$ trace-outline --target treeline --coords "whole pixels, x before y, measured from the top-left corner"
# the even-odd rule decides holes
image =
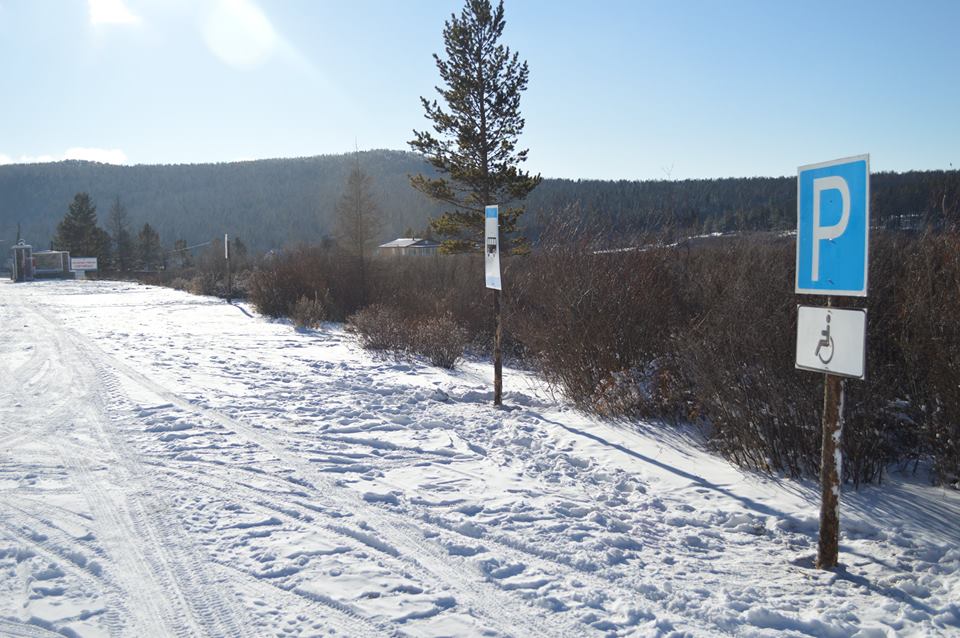
[[[148,221],[162,237],[183,239],[192,245],[226,233],[251,238],[251,249],[260,252],[302,241],[317,241],[335,234],[336,206],[357,156],[343,155],[214,164],[118,166],[76,161],[41,164],[0,166],[0,228],[15,228],[20,221],[26,239],[41,246],[53,236],[65,208],[76,192],[87,192],[95,201],[108,202],[119,196],[128,210],[132,226],[138,228]],[[783,230],[795,227],[796,205],[795,178],[740,178],[670,181],[615,181],[547,179],[529,195],[520,227],[535,243],[556,212],[575,207],[582,220],[609,228],[613,237],[631,231],[670,228],[685,234],[750,230]],[[960,170],[874,174],[871,180],[872,212],[876,224],[888,228],[956,225],[960,212]],[[413,153],[379,150],[359,153],[359,163],[371,181],[371,192],[383,211],[379,240],[390,240],[411,230],[419,234],[443,209],[411,188],[408,175],[431,174],[431,168]]]
[[[99,272],[114,275],[139,275],[169,270],[176,274],[192,268],[198,256],[204,261],[217,262],[205,253],[218,249],[218,254],[223,256],[223,243],[215,240],[190,247],[184,239],[176,239],[170,247],[165,247],[157,230],[148,222],[137,230],[132,228],[126,207],[118,196],[114,199],[103,225],[98,217],[96,204],[88,193],[80,192],[75,195],[63,217],[57,225],[50,247],[55,250],[68,251],[72,257],[97,257]],[[246,247],[238,236],[231,240],[233,251],[240,259],[245,261]],[[205,251],[195,250],[205,246],[210,247]],[[206,287],[201,292],[211,294]],[[37,251],[44,246],[36,246]]]
[[[356,159],[351,155],[212,164],[118,166],[79,161],[42,164],[0,166],[0,228],[15,228],[20,221],[25,239],[42,246],[56,233],[56,226],[76,192],[87,192],[97,202],[109,202],[119,195],[127,209],[132,226],[139,227],[148,222],[165,238],[182,238],[192,245],[226,233],[251,238],[250,249],[261,252],[301,241],[319,241],[335,233],[336,206]],[[381,232],[385,242],[409,228],[424,229],[427,219],[440,210],[410,188],[407,175],[423,170],[422,162],[413,154],[389,151],[361,152],[362,169],[371,176],[373,195],[383,208],[384,227]]]
[[[580,225],[606,228],[610,239],[627,232],[648,232],[669,229],[680,235],[721,232],[787,230],[796,228],[796,176],[778,178],[760,177],[662,181],[547,180],[530,195],[527,201],[528,214],[524,222],[528,235],[538,238],[554,216],[544,211],[566,211],[573,205],[580,211]],[[876,173],[871,176],[871,216],[875,226],[888,229],[957,226],[960,222],[960,171],[912,171],[904,173]]]

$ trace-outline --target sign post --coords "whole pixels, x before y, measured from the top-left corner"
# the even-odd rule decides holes
[[[487,205],[485,209],[485,228],[484,239],[485,273],[486,287],[493,290],[494,300],[495,328],[493,354],[494,362],[494,405],[502,405],[502,316],[500,295],[502,290],[500,263],[499,232],[499,210],[497,205]]]
[[[798,221],[795,293],[800,294],[828,295],[828,308],[798,306],[796,366],[801,369],[825,372],[820,481],[822,486],[817,568],[832,569],[838,564],[839,519],[839,502],[842,474],[842,436],[844,397],[843,376],[863,379],[865,374],[866,311],[833,309],[832,296],[867,297],[869,217],[869,155],[862,155],[798,168]]]
[[[98,262],[96,257],[76,257],[70,259],[70,270],[75,272],[76,279],[85,279],[85,271],[98,271]]]
[[[232,290],[231,271],[230,254],[228,234],[224,234],[224,245],[226,266],[227,290],[227,302],[232,304]]]

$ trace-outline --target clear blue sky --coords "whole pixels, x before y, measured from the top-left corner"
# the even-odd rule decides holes
[[[794,174],[798,165],[869,152],[873,170],[943,169],[960,166],[960,1],[640,1],[507,0],[505,42],[530,63],[530,85],[521,105],[528,124],[521,143],[531,149],[527,168],[548,177],[646,179]],[[438,78],[431,54],[442,51],[442,24],[461,2],[437,0],[0,0],[0,163],[86,157],[125,163],[180,163],[315,155],[373,148],[406,149],[413,128],[426,127],[418,97],[432,94]]]

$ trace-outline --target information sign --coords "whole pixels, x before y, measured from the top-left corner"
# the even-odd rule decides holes
[[[494,205],[485,207],[485,239],[484,243],[486,288],[501,290],[501,279],[499,251],[499,230],[498,207]]]

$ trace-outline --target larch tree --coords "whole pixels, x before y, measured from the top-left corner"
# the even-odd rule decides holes
[[[163,251],[160,240],[159,234],[149,223],[145,223],[138,235],[138,259],[141,269],[147,271],[154,271],[159,269],[163,264]]]
[[[367,274],[369,258],[383,230],[383,221],[378,204],[372,190],[372,180],[369,175],[361,171],[358,156],[350,173],[343,193],[336,206],[336,219],[335,232],[338,244],[341,249],[356,260],[360,282],[361,304],[365,304],[367,297]]]
[[[112,205],[108,219],[108,231],[112,240],[114,269],[122,273],[128,272],[133,267],[135,259],[135,251],[133,238],[130,232],[130,225],[126,207],[121,202],[120,197],[116,196]]]
[[[528,83],[528,65],[500,41],[505,25],[503,0],[494,7],[490,0],[467,0],[460,16],[451,15],[444,28],[445,57],[433,55],[443,84],[435,88],[442,101],[420,98],[426,117],[432,124],[432,130],[415,131],[410,147],[422,155],[437,171],[436,177],[419,174],[411,177],[412,187],[451,207],[431,222],[432,229],[443,238],[442,252],[472,252],[482,250],[486,205],[501,205],[499,234],[510,239],[516,253],[524,251],[527,243],[516,235],[518,219],[524,210],[515,203],[524,199],[541,181],[541,177],[522,170],[518,166],[527,160],[528,150],[518,150],[518,139],[526,123],[520,113],[520,98]],[[493,301],[496,324],[494,343],[494,404],[502,403],[502,318],[500,290],[493,290]]]

